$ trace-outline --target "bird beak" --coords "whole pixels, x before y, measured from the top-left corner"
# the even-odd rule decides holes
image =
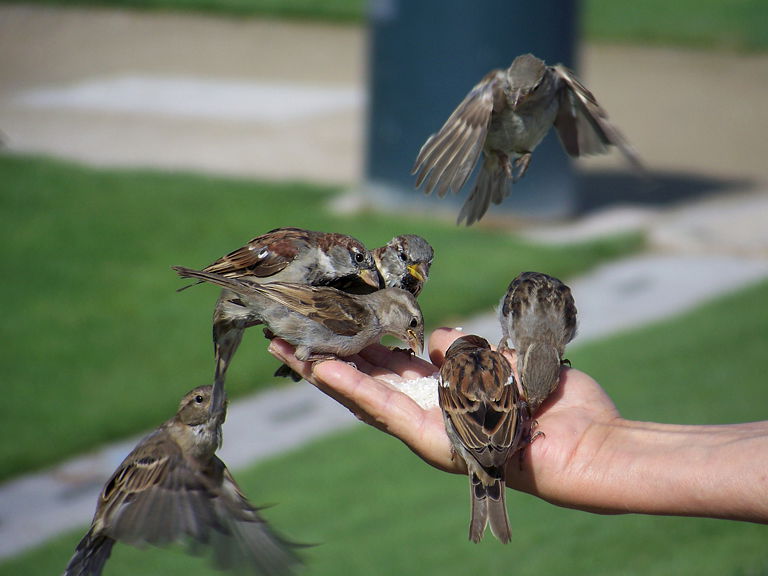
[[[410,349],[412,351],[417,355],[421,355],[423,348],[423,331],[417,331],[413,329],[408,329],[406,332],[407,338],[407,342]]]
[[[380,278],[378,272],[374,270],[369,269],[365,269],[358,272],[358,277],[366,284],[373,287],[378,289],[380,286]]]
[[[408,273],[413,277],[420,282],[424,282],[426,277],[426,273],[425,266],[422,262],[417,264],[412,264],[407,266]]]
[[[528,92],[524,90],[518,90],[514,92],[513,103],[513,108],[517,108],[519,104],[520,104],[528,97]]]

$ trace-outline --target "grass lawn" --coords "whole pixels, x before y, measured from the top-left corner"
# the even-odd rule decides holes
[[[443,576],[472,574],[561,575],[749,575],[768,574],[765,526],[716,520],[638,516],[601,516],[558,508],[521,493],[508,493],[508,506],[513,527],[513,541],[505,547],[490,538],[478,546],[467,542],[468,508],[466,477],[445,475],[428,467],[395,440],[362,425],[236,474],[246,493],[256,502],[280,502],[265,513],[287,536],[321,545],[307,551],[308,575],[365,574],[439,574]],[[575,365],[598,377],[626,417],[655,421],[711,424],[765,419],[768,393],[764,380],[764,352],[768,343],[767,282],[670,321],[602,341],[574,347],[568,354]],[[185,557],[179,551],[140,551],[118,545],[106,571],[110,576],[152,574],[195,576],[211,573],[205,559]],[[62,570],[83,532],[72,533],[0,566],[0,575],[53,574]]]
[[[629,0],[583,0],[582,23],[583,36],[589,41],[601,41],[671,45],[734,50],[768,50],[768,4],[763,0],[646,0],[640,2]],[[119,6],[133,8],[169,10],[193,10],[233,16],[259,16],[324,20],[358,23],[364,21],[366,0],[78,0],[76,4]],[[70,0],[26,0],[45,4],[71,5]]]
[[[352,234],[374,248],[400,233],[419,232],[433,244],[437,253],[430,280],[420,300],[426,320],[432,327],[495,306],[510,280],[523,269],[538,269],[565,277],[641,247],[638,236],[565,247],[530,246],[505,233],[479,229],[459,229],[452,223],[389,215],[333,216],[324,206],[335,190],[302,184],[269,184],[168,173],[101,171],[53,161],[0,156],[0,253],[5,279],[0,285],[0,298],[7,306],[0,323],[3,345],[0,350],[7,401],[0,422],[0,479],[54,462],[106,442],[158,425],[187,389],[209,382],[213,368],[209,318],[219,290],[203,285],[178,294],[174,290],[186,284],[169,269],[174,263],[200,268],[255,236],[276,227],[290,225]],[[233,397],[272,382],[276,363],[267,353],[260,329],[249,330],[229,373],[228,390]]]

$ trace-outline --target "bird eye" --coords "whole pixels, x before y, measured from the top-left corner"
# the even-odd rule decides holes
[[[355,260],[357,263],[361,263],[364,262],[365,258],[364,254],[357,252],[359,253],[355,253]]]
[[[399,257],[402,261],[406,261],[407,259],[407,257],[405,253],[406,252],[400,251],[398,255],[399,255]]]
[[[196,403],[200,404],[201,403],[204,401],[204,397],[201,395],[196,395],[194,399]]]
[[[412,318],[409,325],[410,328],[415,328],[418,326],[418,322],[417,318]]]

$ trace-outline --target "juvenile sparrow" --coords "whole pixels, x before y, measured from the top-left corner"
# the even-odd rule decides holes
[[[410,292],[415,296],[419,295],[428,277],[434,254],[432,246],[421,236],[410,234],[396,236],[385,245],[374,250],[373,255],[379,273],[385,287],[395,287],[404,289]]]
[[[423,184],[427,195],[435,189],[441,198],[451,189],[455,194],[464,186],[482,151],[484,159],[474,189],[459,212],[458,223],[465,219],[468,226],[481,219],[492,202],[499,205],[509,193],[510,183],[521,179],[528,168],[534,150],[554,124],[565,151],[573,157],[607,152],[609,145],[617,146],[635,168],[642,169],[637,154],[609,119],[589,90],[576,79],[572,72],[561,65],[549,66],[531,54],[517,56],[508,69],[493,69],[469,93],[454,111],[439,131],[428,139],[419,152],[412,173],[417,175],[416,188]]]
[[[478,336],[470,335],[457,339],[446,352],[439,379],[438,396],[447,432],[454,450],[466,463],[469,475],[471,498],[471,517],[469,539],[475,542],[482,540],[487,524],[496,538],[503,543],[509,542],[511,535],[505,500],[505,465],[509,456],[522,447],[526,427],[520,407],[519,395],[510,364],[501,353],[493,351],[486,340]]]
[[[393,287],[401,288],[410,292],[415,296],[419,295],[428,277],[434,254],[432,246],[421,236],[410,234],[406,234],[392,238],[387,244],[372,251],[373,256],[380,279],[378,288]],[[376,289],[368,284],[364,284],[357,279],[352,279],[352,282],[335,282],[331,285],[344,291],[356,294],[370,293]]]
[[[215,454],[222,441],[221,426],[226,416],[226,401],[215,412],[210,410],[212,386],[202,386],[189,391],[181,401],[177,414],[143,439],[125,459],[105,485],[99,498],[91,527],[79,544],[65,571],[65,576],[99,576],[117,540],[137,547],[146,544],[161,546],[184,541],[195,551],[201,544],[213,547],[213,561],[218,568],[243,570],[256,574],[289,574],[301,562],[292,548],[297,547],[275,533],[243,495],[225,465]]]
[[[319,287],[280,282],[258,284],[242,279],[227,278],[211,273],[175,266],[174,270],[181,276],[210,282],[235,292],[249,310],[251,324],[263,323],[273,335],[280,337],[296,346],[295,356],[303,361],[317,361],[351,356],[370,345],[379,342],[382,336],[389,334],[405,342],[414,353],[419,354],[423,346],[424,331],[422,314],[415,298],[407,291],[396,288],[388,288],[365,295],[348,294],[332,287]]]
[[[499,345],[499,351],[511,347],[517,351],[517,370],[529,408],[532,414],[558,386],[565,347],[576,335],[577,325],[577,310],[570,289],[557,278],[538,272],[524,272],[512,281],[500,303],[499,314],[503,337]]]
[[[241,278],[257,283],[280,281],[313,285],[327,285],[334,281],[354,278],[364,285],[379,287],[379,278],[373,257],[363,244],[351,236],[335,233],[326,233],[287,227],[275,229],[253,239],[244,246],[220,258],[203,270],[229,278]],[[213,336],[215,359],[215,405],[223,389],[226,372],[243,336],[244,330],[255,324],[253,313],[234,293],[225,289],[217,301],[213,316]]]

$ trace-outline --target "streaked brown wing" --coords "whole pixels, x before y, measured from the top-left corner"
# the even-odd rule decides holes
[[[161,429],[137,447],[122,464],[105,486],[101,496],[99,507],[104,509],[105,533],[114,539],[136,545],[144,543],[163,545],[175,542],[187,536],[199,540],[207,541],[211,530],[222,530],[222,525],[213,506],[210,482],[183,459],[180,448]]]
[[[441,372],[442,385],[437,389],[440,404],[465,446],[477,453],[478,461],[485,466],[495,465],[495,454],[502,452],[514,444],[518,428],[517,421],[518,394],[509,363],[503,356],[487,347],[487,342],[477,337],[469,336],[458,340],[449,348]],[[475,342],[482,340],[482,347],[474,346]],[[490,455],[479,454],[490,449]]]
[[[424,183],[424,192],[429,195],[434,189],[441,198],[450,190],[455,194],[463,187],[478,159],[483,147],[494,106],[495,92],[502,88],[503,70],[492,70],[468,94],[451,115],[439,131],[431,136],[422,147],[411,172],[417,176],[416,183],[417,188]]]
[[[255,290],[318,323],[339,335],[352,336],[358,333],[370,322],[370,310],[353,296],[329,287],[315,287],[291,283],[273,282],[254,287]]]
[[[563,146],[569,154],[576,157],[585,155],[606,153],[608,146],[617,146],[635,169],[643,170],[643,166],[636,152],[614,124],[610,122],[604,109],[599,105],[591,92],[566,68],[560,65],[550,68],[564,82],[560,95],[560,107],[554,123]]]
[[[283,270],[310,242],[311,237],[317,233],[298,228],[285,227],[273,230],[253,239],[246,245],[233,251],[206,267],[203,271],[215,273],[228,277],[252,276],[266,278],[274,275]]]

